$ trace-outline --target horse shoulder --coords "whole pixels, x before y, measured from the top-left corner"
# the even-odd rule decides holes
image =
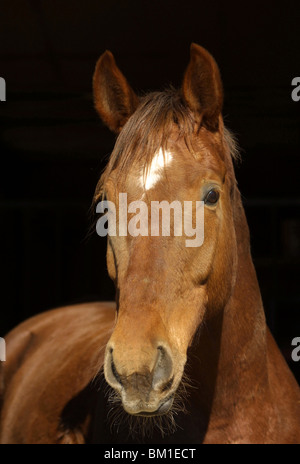
[[[115,303],[89,303],[91,304],[76,305],[49,311],[34,317],[21,324],[6,336],[7,350],[7,359],[0,380],[3,384],[0,432],[0,443],[31,443],[82,442],[84,434],[81,430],[87,420],[88,411],[83,411],[80,417],[76,417],[74,410],[80,404],[89,408],[92,399],[90,384],[96,378],[103,365],[104,349],[114,325]]]
[[[268,329],[267,339],[268,359],[268,372],[270,391],[270,395],[273,406],[273,418],[271,418],[271,426],[277,433],[277,443],[300,443],[300,389],[298,384],[290,370],[285,360]]]

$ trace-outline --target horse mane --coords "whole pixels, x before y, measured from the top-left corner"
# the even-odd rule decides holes
[[[175,123],[178,129],[179,137],[183,137],[188,148],[189,146],[189,137],[194,132],[196,122],[193,114],[185,102],[179,90],[171,87],[163,91],[151,92],[147,94],[140,99],[140,105],[124,126],[117,139],[108,163],[101,176],[96,189],[93,201],[94,206],[104,194],[105,184],[112,171],[116,170],[117,177],[126,175],[134,163],[139,162],[143,164],[145,172],[149,169],[154,155],[161,147],[164,152]],[[224,127],[224,139],[228,146],[231,157],[235,160],[239,159],[239,152],[236,140],[230,131]]]

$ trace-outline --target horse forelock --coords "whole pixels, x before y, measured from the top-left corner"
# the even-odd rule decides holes
[[[141,98],[141,103],[137,109],[124,126],[117,139],[108,163],[99,181],[95,192],[94,203],[98,202],[105,193],[106,182],[114,170],[116,182],[124,180],[134,164],[138,164],[142,167],[145,177],[149,172],[153,164],[153,158],[159,153],[165,155],[170,138],[174,136],[174,127],[176,131],[176,137],[183,138],[188,152],[191,156],[195,156],[191,144],[191,138],[194,133],[197,123],[192,112],[186,104],[182,97],[181,92],[172,87],[162,92],[151,92]],[[227,165],[231,163],[231,159],[236,160],[240,158],[237,144],[233,135],[227,128],[223,127],[223,141],[227,147],[228,154],[223,154],[227,160]]]

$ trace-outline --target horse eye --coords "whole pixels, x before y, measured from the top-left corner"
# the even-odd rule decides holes
[[[218,202],[219,198],[220,195],[218,190],[214,189],[211,189],[206,195],[204,201],[205,204],[210,205],[214,205]]]

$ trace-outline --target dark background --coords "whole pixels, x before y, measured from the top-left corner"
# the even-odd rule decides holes
[[[291,78],[300,75],[300,2],[274,2],[182,1],[50,0],[0,0],[0,76],[5,78],[7,86],[7,102],[0,102],[0,139],[1,171],[0,194],[1,237],[1,285],[0,336],[27,317],[56,306],[79,302],[114,298],[114,289],[106,273],[105,240],[96,236],[86,239],[89,226],[88,211],[97,181],[114,143],[114,137],[100,122],[93,107],[91,81],[96,60],[105,49],[113,51],[119,66],[137,92],[162,89],[168,84],[179,85],[189,58],[189,45],[193,41],[206,47],[215,57],[220,67],[225,89],[224,120],[239,138],[243,161],[236,168],[236,174],[243,197],[251,233],[252,248],[269,326],[292,369],[300,381],[299,363],[291,362],[291,340],[300,334],[299,293],[300,231],[299,161],[300,135],[300,104],[291,100]]]

